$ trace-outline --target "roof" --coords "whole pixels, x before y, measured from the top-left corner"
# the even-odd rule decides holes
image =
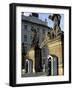
[[[37,18],[38,17],[30,16],[22,16],[22,20],[24,21],[28,21],[29,22],[34,23],[45,26],[49,28],[49,27],[44,20],[43,22],[42,20]]]

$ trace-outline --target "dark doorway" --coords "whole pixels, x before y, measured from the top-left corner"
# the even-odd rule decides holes
[[[51,73],[51,58],[49,58],[48,61],[48,74],[50,77]]]
[[[37,44],[35,47],[35,72],[42,72],[42,61],[41,50]]]
[[[27,60],[25,65],[26,69],[26,73],[28,73],[28,62]]]

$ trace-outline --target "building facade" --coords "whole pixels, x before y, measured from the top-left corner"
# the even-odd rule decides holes
[[[35,41],[38,40],[39,40],[39,44],[38,42],[39,46],[40,46],[40,45],[44,39],[45,37],[45,33],[49,31],[50,28],[48,26],[46,20],[44,21],[40,20],[38,14],[32,13],[32,15],[28,16],[24,16],[23,12],[22,15],[22,27],[21,25],[22,29],[22,34],[21,32],[22,36],[22,44],[24,45],[24,49],[27,59],[29,56],[30,58],[31,59],[32,59],[33,63],[33,67],[37,68],[35,67],[35,63],[34,60],[35,62],[34,58],[31,58],[32,56],[30,57],[30,55],[26,54],[29,53],[31,48],[32,48],[33,35],[33,31],[35,31],[37,34]],[[42,58],[41,62],[42,64],[42,68],[44,68],[45,62],[47,58],[48,53],[47,46],[44,46],[41,50],[42,57],[40,58]],[[25,65],[23,64],[22,64],[23,68],[22,66],[23,69]],[[23,58],[23,62],[24,64],[24,60]],[[35,70],[32,71],[35,72]],[[34,54],[33,56],[34,57]]]
[[[63,75],[64,73],[63,74],[64,68],[64,58],[63,54],[64,50],[64,45],[63,41],[64,39],[64,35],[62,31],[61,32],[60,23],[60,17],[61,19],[60,15],[56,14],[52,16],[49,16],[49,17],[54,23],[54,24],[53,28],[49,28],[49,27],[46,20],[44,21],[43,21],[39,19],[39,15],[35,13],[32,13],[32,15],[26,16],[25,16],[23,12],[21,18],[22,23],[21,30],[22,30],[21,37],[22,35],[21,41],[22,39],[22,74],[29,73],[45,72],[46,74],[46,75],[50,76],[57,75]]]

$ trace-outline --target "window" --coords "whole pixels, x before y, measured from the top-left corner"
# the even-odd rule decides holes
[[[27,40],[27,35],[24,35],[24,42],[28,41]]]
[[[31,27],[31,31],[32,31],[34,27],[32,25]]]
[[[39,33],[39,28],[37,28],[37,32]]]
[[[45,34],[45,29],[44,30],[43,28],[42,33]]]
[[[24,46],[24,51],[26,55],[27,52],[27,46]]]
[[[30,38],[32,41],[33,38],[31,34]]]
[[[24,25],[24,30],[27,30],[27,25]]]

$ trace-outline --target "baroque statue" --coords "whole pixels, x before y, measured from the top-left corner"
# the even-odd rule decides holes
[[[48,33],[48,36],[50,36],[50,38],[53,38],[61,34],[61,29],[60,25],[61,15],[59,14],[52,14],[54,15],[50,15],[48,18],[52,20],[54,24],[53,25],[53,29],[52,27]]]

